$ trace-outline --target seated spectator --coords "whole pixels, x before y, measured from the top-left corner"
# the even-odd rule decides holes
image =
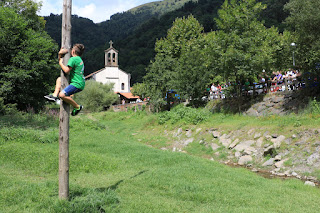
[[[210,98],[213,99],[214,96],[213,95],[217,93],[218,89],[215,85],[216,84],[212,83],[211,88],[210,94]]]
[[[276,76],[277,82],[278,84],[282,84],[283,82],[283,76],[280,71],[277,71],[277,75]]]
[[[271,76],[270,79],[273,83],[276,82],[277,78],[276,72],[273,71]]]

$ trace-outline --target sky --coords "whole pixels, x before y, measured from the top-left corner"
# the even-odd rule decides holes
[[[72,0],[72,14],[91,19],[93,22],[98,23],[110,19],[110,16],[114,14],[119,12],[123,12],[140,5],[147,3],[157,1],[155,0]],[[63,0],[34,0],[37,2],[42,2],[42,6],[40,12],[39,10],[38,15],[43,16],[47,16],[51,13],[56,14],[62,14]]]

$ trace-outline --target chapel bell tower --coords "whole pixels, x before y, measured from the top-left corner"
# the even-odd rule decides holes
[[[105,67],[118,67],[118,51],[112,46],[113,44],[113,42],[111,41],[109,42],[110,46],[106,51],[105,49]]]

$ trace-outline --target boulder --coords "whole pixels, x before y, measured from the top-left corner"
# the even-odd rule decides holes
[[[261,133],[255,133],[254,138],[255,139],[260,138],[261,137]]]
[[[281,135],[275,138],[271,139],[271,142],[275,143],[274,144],[274,148],[280,148],[281,144],[286,138],[285,136]]]
[[[187,130],[186,132],[186,136],[189,138],[192,137],[192,131],[191,130]]]
[[[183,141],[183,145],[186,146],[194,141],[194,138],[189,138]]]
[[[247,134],[250,135],[252,135],[255,131],[255,129],[250,129]]]
[[[274,164],[276,168],[282,168],[285,161],[286,160],[282,160],[280,161],[279,161]]]
[[[315,161],[319,160],[320,156],[318,153],[316,153],[312,154],[312,155],[308,157],[307,162],[308,165],[313,165]]]
[[[256,145],[256,146],[260,148],[261,146],[262,148],[263,140],[264,140],[263,137],[261,137],[257,140]]]
[[[252,155],[250,154],[255,153],[258,151],[253,147],[248,147],[244,150],[244,154],[247,155]]]
[[[219,147],[220,149],[220,146],[214,143],[211,143],[210,145],[213,151],[216,151]]]
[[[213,137],[215,138],[219,138],[221,134],[221,133],[217,131],[213,131],[212,134]]]
[[[254,144],[256,142],[253,140],[250,140],[242,142],[239,144],[234,148],[235,150],[240,152],[245,150],[247,148]]]
[[[203,128],[197,128],[196,130],[196,134],[200,132],[202,129]]]
[[[303,184],[310,186],[314,186],[312,187],[316,186],[314,182],[309,181],[305,181],[305,183]]]
[[[229,149],[233,149],[239,142],[239,139],[238,138],[236,139],[229,145]]]
[[[241,157],[240,158],[238,162],[239,165],[247,165],[250,161],[251,163],[253,159],[252,158],[250,155],[246,155]]]
[[[261,165],[264,166],[272,166],[274,163],[274,158],[271,158],[268,160],[263,164]]]
[[[275,157],[275,161],[281,161],[282,158],[281,155],[276,155]]]
[[[219,140],[222,145],[227,148],[230,144],[231,144],[232,140],[224,137],[220,137]]]
[[[276,156],[276,151],[273,145],[272,145],[268,146],[268,147],[264,149],[263,155],[266,156],[268,155],[272,156]]]
[[[237,159],[241,157],[241,153],[239,152],[235,152],[235,156]]]

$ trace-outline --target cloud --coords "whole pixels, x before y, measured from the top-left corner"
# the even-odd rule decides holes
[[[91,19],[93,22],[98,23],[110,19],[110,16],[117,13],[126,11],[139,5],[154,1],[155,0],[95,0],[90,0],[92,1],[84,0],[79,0],[75,1],[72,1],[72,14],[75,14],[81,17],[85,17]],[[37,14],[43,16],[47,16],[51,13],[56,14],[62,14],[63,0],[34,0],[38,2],[43,1],[41,11]]]

